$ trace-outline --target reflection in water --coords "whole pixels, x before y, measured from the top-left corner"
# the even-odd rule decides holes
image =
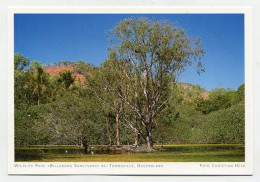
[[[169,147],[165,148],[166,151],[171,152],[183,152],[188,153],[193,152],[197,152],[214,151],[224,151],[222,150],[231,151],[229,150],[238,151],[244,151],[244,147],[238,146],[187,146],[189,147],[185,146],[179,146],[177,147]]]
[[[118,155],[127,155],[131,153],[127,151],[117,150],[91,150],[86,153],[85,153],[84,149],[16,149],[15,152],[15,161],[24,161],[39,160],[43,158],[45,158],[46,155],[60,155],[64,154],[65,155],[69,154],[82,155],[90,155],[99,154]]]
[[[61,155],[65,157],[73,157],[73,155],[71,154],[78,155],[90,155],[98,154],[119,155],[128,155],[132,153],[128,151],[118,150],[110,150],[106,149],[92,150],[88,151],[87,154],[84,151],[84,149],[16,149],[15,152],[15,161],[25,161],[40,160],[44,158],[52,156],[55,157],[58,155]],[[173,154],[179,152],[185,153],[200,152],[217,151],[215,152],[222,151],[233,151],[244,152],[244,147],[238,146],[178,146],[176,147],[165,147],[163,152],[172,152]]]

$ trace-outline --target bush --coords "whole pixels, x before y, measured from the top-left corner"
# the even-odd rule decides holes
[[[202,127],[204,139],[204,143],[227,143],[225,144],[231,143],[235,144],[236,143],[244,143],[245,131],[244,127],[245,125],[245,111],[244,104],[238,104],[226,109],[225,109],[210,113],[211,114],[207,115],[206,120]]]

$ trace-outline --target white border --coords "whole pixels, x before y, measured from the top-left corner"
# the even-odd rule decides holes
[[[81,7],[73,8],[65,7],[61,8],[55,7],[10,7],[8,10],[8,87],[8,174],[114,174],[123,175],[127,174],[144,175],[227,175],[253,175],[253,71],[252,42],[252,8],[246,8],[186,8],[160,7],[156,8],[152,7],[111,7]],[[20,165],[24,164],[26,167],[14,167],[14,164],[18,164],[14,162],[14,87],[13,68],[14,46],[14,13],[65,13],[69,14],[86,13],[86,14],[101,13],[127,14],[134,13],[142,14],[149,13],[160,14],[173,13],[183,13],[187,14],[194,13],[202,14],[213,13],[244,13],[245,27],[245,62],[246,108],[245,141],[245,162],[240,162],[236,163],[230,162],[166,162],[144,163],[139,162],[125,163],[113,162],[99,163],[95,162],[83,163],[46,163],[40,162],[36,163],[32,162],[19,162]],[[130,167],[122,168],[101,167],[95,168],[61,168],[35,167],[40,164],[48,165],[49,164],[72,164],[89,164],[107,165],[114,164],[125,164],[134,165],[135,168]],[[240,164],[244,164],[246,167],[204,167],[206,168],[200,167],[200,164],[226,164],[231,165]],[[165,167],[160,168],[138,168],[137,164],[160,164]],[[34,167],[27,167],[31,165]]]

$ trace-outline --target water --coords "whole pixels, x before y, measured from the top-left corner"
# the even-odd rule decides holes
[[[64,158],[72,158],[75,156],[79,156],[86,155],[84,156],[104,154],[109,155],[128,155],[132,154],[134,155],[138,155],[137,153],[133,153],[125,151],[117,150],[94,150],[90,151],[86,154],[83,149],[51,149],[45,148],[47,149],[16,149],[15,152],[15,160],[16,162],[27,161],[32,161],[36,160],[39,161],[43,159],[50,159],[59,157]],[[207,153],[214,152],[223,152],[223,151],[243,154],[244,152],[244,148],[243,146],[239,146],[233,145],[227,146],[223,145],[219,146],[198,146],[194,145],[196,146],[180,146],[168,147],[164,147],[164,150],[161,152],[156,152],[155,155],[160,154],[170,154],[174,155],[179,154],[200,153],[205,153],[205,156]]]
[[[231,146],[185,146],[169,147],[165,148],[165,151],[172,152],[181,152],[186,153],[201,152],[218,151],[240,151],[240,152],[244,151],[244,147],[240,146],[236,146],[235,145]]]
[[[130,152],[117,150],[98,150],[88,151],[86,154],[84,150],[85,149],[16,149],[15,152],[15,161],[25,161],[40,160],[43,158],[49,157],[51,155],[67,155],[71,154],[80,155],[90,155],[99,154],[118,155],[126,155],[130,154]]]

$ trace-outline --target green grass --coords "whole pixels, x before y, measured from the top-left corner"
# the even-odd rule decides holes
[[[114,155],[102,154],[57,154],[45,153],[41,159],[35,160],[31,160],[28,162],[245,162],[244,149],[244,145],[240,144],[230,144],[226,145],[218,144],[202,144],[200,145],[188,144],[186,145],[164,145],[165,148],[178,148],[182,147],[190,150],[173,151],[169,151],[149,153],[131,153]],[[27,148],[23,147],[17,148],[16,149],[26,150],[47,148],[50,149],[75,149],[76,146],[44,146],[46,147],[38,146],[32,146]],[[198,151],[192,149],[197,147],[209,147]],[[223,147],[223,149],[219,148],[215,150],[214,147]],[[231,148],[224,148],[226,147],[233,147]],[[207,150],[212,148],[213,146],[212,150]],[[102,147],[100,146],[94,146],[97,147]]]
[[[209,152],[205,154],[204,152],[193,153],[189,154],[185,153],[174,154],[166,152],[161,152],[163,153],[138,153],[127,155],[108,155],[104,154],[84,155],[74,155],[72,154],[49,156],[46,158],[39,160],[35,160],[30,162],[244,162],[244,156],[241,154],[229,152]]]

